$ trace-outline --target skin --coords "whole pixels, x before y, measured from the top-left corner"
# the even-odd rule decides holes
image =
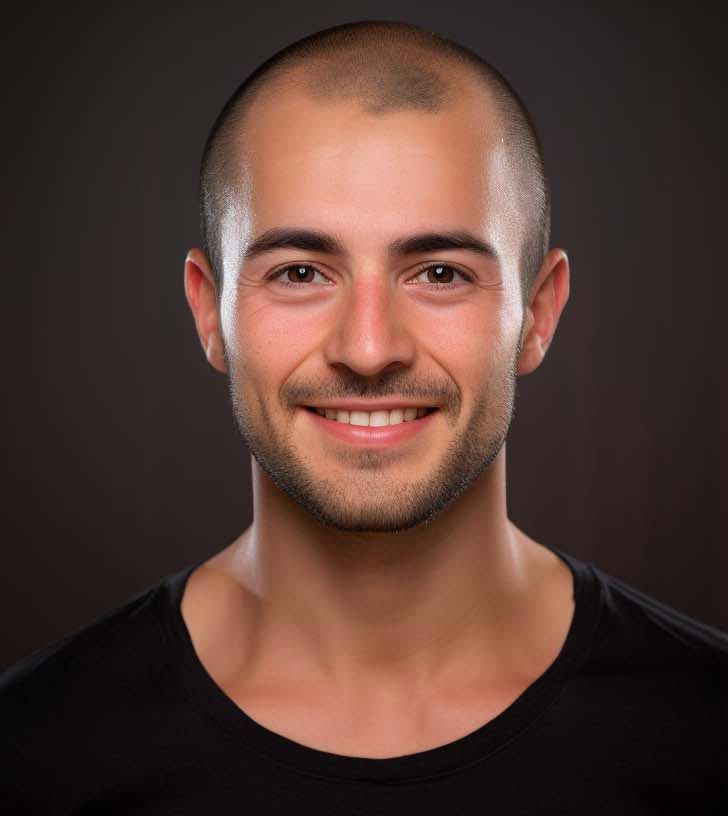
[[[516,378],[540,366],[569,295],[569,264],[563,249],[549,250],[523,313],[517,266],[523,223],[514,201],[514,176],[503,147],[497,116],[482,91],[463,82],[459,97],[438,113],[404,110],[373,117],[354,101],[321,104],[292,86],[257,98],[235,148],[235,174],[223,223],[223,285],[219,303],[210,264],[200,249],[191,249],[185,261],[184,287],[208,363],[229,376],[236,420],[251,451],[254,521],[239,537],[192,573],[182,603],[182,613],[201,663],[224,692],[258,723],[303,745],[344,755],[382,758],[418,752],[458,739],[499,714],[548,668],[561,650],[573,616],[572,577],[563,562],[516,527],[507,515],[505,439],[512,416]],[[401,394],[441,408],[420,435],[382,451],[354,448],[323,433],[298,403],[361,397],[373,400]],[[386,250],[392,240],[416,233],[457,229],[472,231],[496,250],[498,261],[467,250],[441,250],[394,258]],[[282,226],[315,229],[338,236],[345,254],[281,248],[245,262],[249,242],[266,230]],[[289,289],[265,276],[290,263],[314,266],[302,288]],[[457,288],[444,291],[422,264],[447,263],[473,276],[477,286],[451,273]]]

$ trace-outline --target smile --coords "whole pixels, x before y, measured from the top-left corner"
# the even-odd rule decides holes
[[[369,411],[311,407],[307,406],[306,409],[330,420],[360,427],[384,427],[412,421],[419,419],[437,410],[435,407],[418,407],[395,408],[388,410],[381,410]]]
[[[306,416],[310,417],[314,426],[319,430],[338,440],[356,446],[374,448],[386,447],[410,440],[425,432],[439,413],[439,408],[416,408],[412,407],[368,412],[355,410],[351,411],[310,407],[306,407],[302,409]]]

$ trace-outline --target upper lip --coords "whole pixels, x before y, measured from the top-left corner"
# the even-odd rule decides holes
[[[439,406],[421,402],[412,402],[404,400],[392,399],[375,402],[359,400],[350,400],[338,401],[334,403],[315,403],[307,404],[306,407],[341,410],[355,410],[369,412],[381,410],[390,410],[400,408],[404,409],[409,408],[435,408]]]

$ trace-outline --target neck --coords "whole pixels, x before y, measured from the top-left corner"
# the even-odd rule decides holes
[[[277,661],[289,664],[294,653],[298,676],[352,688],[384,681],[405,686],[433,683],[487,668],[496,675],[513,661],[513,646],[520,634],[533,629],[534,545],[506,518],[505,447],[474,484],[430,523],[399,533],[347,533],[322,525],[285,496],[253,461],[254,522],[230,548],[228,568],[255,600],[254,641],[251,645],[246,668],[268,672]]]

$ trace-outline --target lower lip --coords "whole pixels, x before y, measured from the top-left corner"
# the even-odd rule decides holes
[[[358,426],[329,419],[311,410],[303,408],[316,425],[336,438],[351,444],[363,447],[378,446],[382,447],[404,441],[414,437],[428,427],[439,412],[439,408],[418,419],[402,422],[398,424],[378,427]]]

